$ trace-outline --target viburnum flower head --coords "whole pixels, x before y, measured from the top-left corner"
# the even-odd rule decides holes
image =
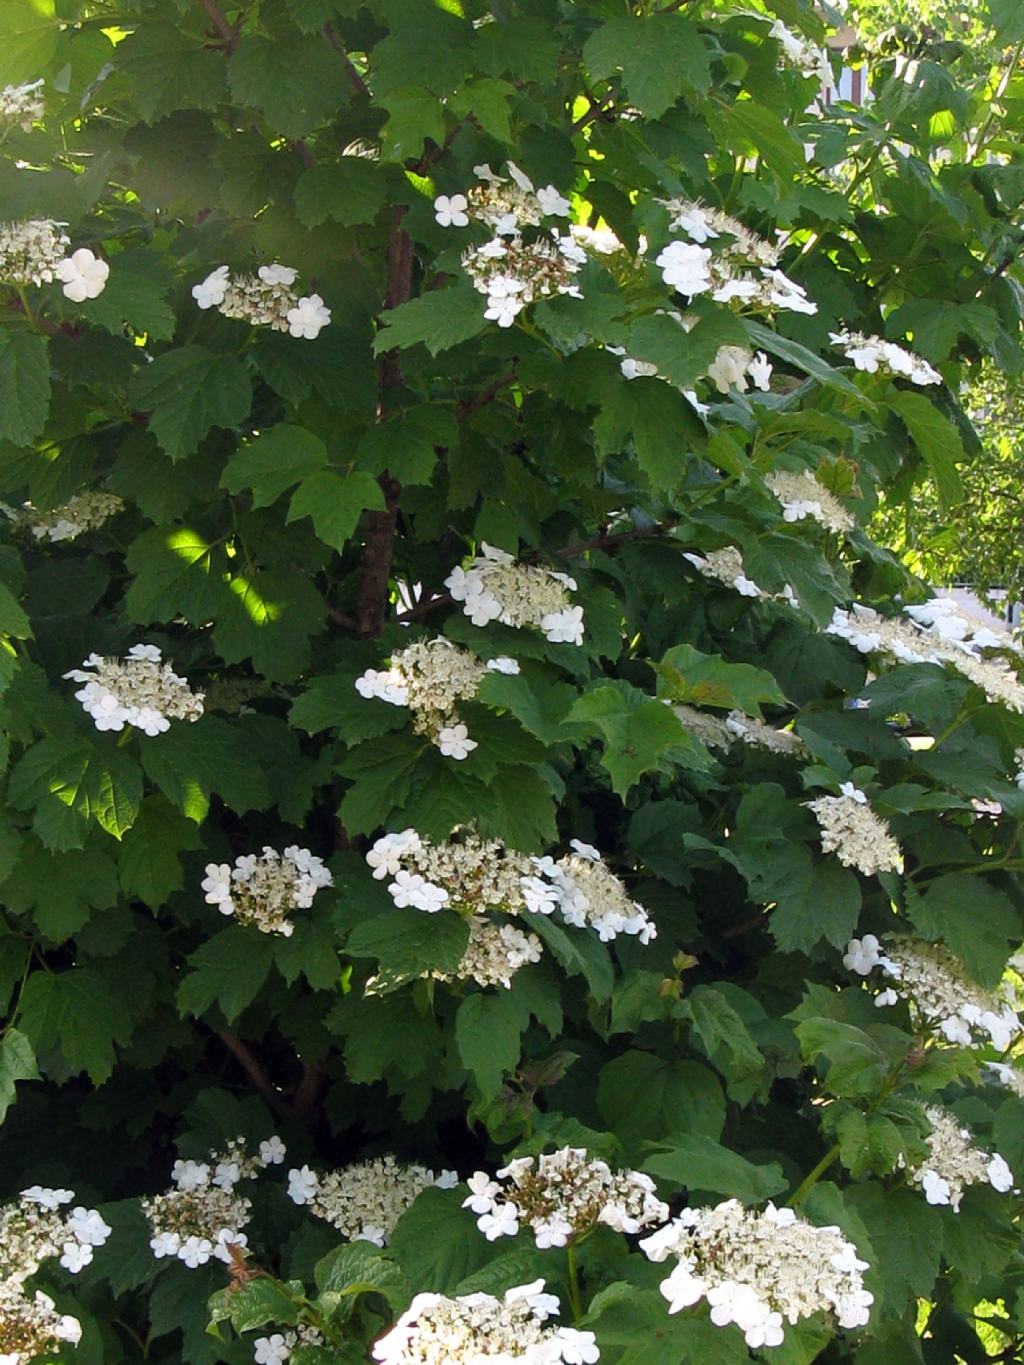
[[[858,333],[842,332],[829,334],[832,341],[854,365],[857,370],[872,374],[880,372],[907,379],[920,387],[942,383],[942,377],[927,361],[895,343],[876,336],[869,336]]]
[[[464,614],[477,626],[484,626],[493,620],[518,628],[530,627],[541,630],[549,641],[581,645],[584,632],[583,609],[570,603],[568,591],[576,591],[576,581],[570,576],[538,566],[518,563],[506,552],[482,542],[481,552],[464,567],[456,567],[444,582],[454,601],[462,603]]]
[[[0,223],[0,281],[16,285],[40,285],[51,282],[66,253],[70,240],[63,230],[64,224],[48,219],[34,219]]]
[[[320,1175],[307,1166],[291,1170],[288,1177],[288,1194],[294,1203],[301,1205],[352,1240],[365,1240],[380,1246],[386,1245],[400,1218],[423,1190],[434,1187],[448,1189],[458,1184],[457,1172],[446,1170],[435,1172],[423,1166],[400,1164],[393,1155],[388,1154]]]
[[[78,1345],[82,1335],[81,1323],[74,1316],[58,1314],[53,1299],[42,1291],[27,1292],[15,1280],[0,1280],[0,1365],[28,1365],[32,1362],[53,1358],[60,1353],[61,1344]]]
[[[966,1189],[972,1184],[988,1184],[999,1193],[1006,1193],[1014,1188],[1013,1174],[1006,1160],[998,1153],[990,1153],[974,1146],[971,1133],[951,1112],[938,1106],[930,1106],[925,1111],[931,1130],[928,1137],[929,1152],[922,1162],[908,1170],[908,1182],[920,1188],[929,1204],[949,1206],[958,1213]]]
[[[7,85],[0,89],[0,123],[19,124],[23,131],[29,131],[34,123],[43,117],[45,110],[45,101],[43,93],[44,81],[42,77],[34,82],[16,85]]]
[[[74,1191],[34,1186],[21,1191],[17,1200],[0,1206],[0,1282],[19,1285],[36,1273],[43,1261],[55,1258],[68,1273],[76,1274],[92,1262],[94,1250],[104,1245],[112,1230],[97,1210],[81,1206],[67,1207],[74,1199]]]
[[[104,291],[110,272],[110,266],[87,248],[79,248],[55,267],[55,277],[63,283],[63,293],[69,300],[79,303],[98,297]]]
[[[160,648],[140,643],[131,647],[124,659],[105,658],[93,653],[88,656],[80,669],[71,669],[62,676],[85,684],[75,695],[100,731],[121,731],[128,724],[151,738],[169,729],[172,720],[197,721],[203,713],[203,695],[191,691],[185,678],[176,674],[169,664],[163,662]]]
[[[207,864],[201,885],[207,904],[216,905],[222,914],[235,916],[239,923],[252,925],[264,933],[275,933],[289,938],[295,929],[290,916],[295,909],[309,909],[318,890],[333,885],[332,876],[320,858],[304,848],[293,844],[280,853],[265,845],[261,855],[251,854],[238,856],[233,868],[226,864]]]

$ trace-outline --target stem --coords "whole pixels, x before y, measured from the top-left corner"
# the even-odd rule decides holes
[[[988,115],[973,146],[968,148],[966,161],[973,161],[983,148],[988,134],[996,114],[996,105],[1002,98],[1024,51],[1024,39],[1021,39],[1014,48],[1011,58],[992,97]]]
[[[234,50],[237,44],[239,33],[237,29],[230,25],[215,0],[198,0],[224,41],[226,52],[230,55]]]
[[[225,1045],[234,1055],[254,1086],[277,1114],[287,1117],[293,1115],[293,1107],[286,1097],[273,1083],[259,1061],[244,1042],[235,1034],[225,1029],[218,1029],[217,1035]]]
[[[834,1144],[799,1185],[787,1203],[789,1207],[796,1207],[833,1164],[840,1154],[839,1144]]]
[[[347,79],[352,89],[357,95],[369,97],[370,92],[365,82],[357,70],[329,23],[325,23],[321,31],[324,38],[328,43],[338,54],[342,61]]]
[[[575,1244],[570,1241],[567,1246],[568,1290],[570,1303],[574,1322],[578,1322],[582,1316],[582,1303],[579,1283]]]

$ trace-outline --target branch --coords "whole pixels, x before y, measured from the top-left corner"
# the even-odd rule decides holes
[[[226,51],[229,56],[237,45],[239,34],[239,29],[229,24],[224,14],[215,0],[198,0],[224,41]]]
[[[458,405],[458,415],[463,418],[492,402],[500,391],[516,381],[516,371],[513,367],[494,381],[484,390],[473,398],[462,401]]]
[[[294,1106],[270,1079],[260,1062],[245,1043],[234,1033],[226,1029],[217,1029],[217,1035],[228,1049],[232,1052],[256,1089],[266,1100],[275,1113],[283,1117],[291,1117],[295,1111]]]
[[[574,557],[594,549],[605,549],[630,540],[660,536],[669,533],[678,523],[676,522],[659,522],[645,527],[633,528],[627,531],[603,534],[582,542],[575,543],[556,552],[561,557]]]
[[[369,89],[352,62],[345,49],[333,31],[329,23],[325,23],[321,31],[323,36],[328,43],[339,55],[343,63],[346,77],[353,91],[358,95],[370,97]]]
[[[582,115],[572,123],[570,132],[574,133],[578,132],[601,116],[610,106],[613,96],[609,90],[605,95],[596,100],[592,96],[588,96],[591,101],[588,111]]]
[[[306,1117],[316,1108],[326,1075],[323,1063],[319,1061],[304,1064],[302,1076],[295,1090],[292,1111],[296,1117]]]

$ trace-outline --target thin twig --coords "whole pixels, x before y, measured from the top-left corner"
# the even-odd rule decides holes
[[[575,557],[594,549],[606,549],[627,541],[644,538],[659,537],[671,531],[679,523],[673,522],[657,522],[649,526],[632,528],[628,531],[607,533],[567,546],[556,552],[559,557]]]
[[[612,100],[612,95],[610,91],[595,101],[591,96],[591,103],[587,112],[582,115],[572,123],[570,131],[574,133],[580,131],[590,123],[594,121],[606,112]]]
[[[460,402],[458,406],[458,415],[463,418],[492,402],[499,392],[516,381],[516,371],[513,367],[496,379],[488,387],[472,398]]]
[[[239,29],[228,22],[224,14],[215,0],[198,0],[224,41],[226,54],[230,55],[237,45],[239,34]]]
[[[330,23],[325,23],[321,31],[323,36],[328,43],[338,54],[342,60],[347,80],[355,93],[359,95],[369,97],[370,93],[369,89],[352,62],[348,54],[331,27]]]
[[[257,1091],[261,1094],[276,1113],[284,1117],[292,1116],[295,1111],[292,1103],[270,1079],[260,1062],[242,1039],[228,1029],[217,1029],[217,1034],[226,1047],[232,1052]]]

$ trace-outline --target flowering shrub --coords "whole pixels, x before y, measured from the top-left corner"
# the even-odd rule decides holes
[[[949,48],[873,65],[874,100],[855,108],[825,97],[841,14],[811,0],[251,0],[2,0],[0,46],[0,1364],[255,1365],[643,1365],[955,1362],[1020,1356],[1024,1076],[1020,999],[1024,913],[1024,659],[1015,638],[969,620],[865,534],[881,503],[890,522],[925,475],[952,508],[977,438],[960,402],[978,368],[1022,371],[1020,13],[1008,0],[979,4],[988,58]]]

